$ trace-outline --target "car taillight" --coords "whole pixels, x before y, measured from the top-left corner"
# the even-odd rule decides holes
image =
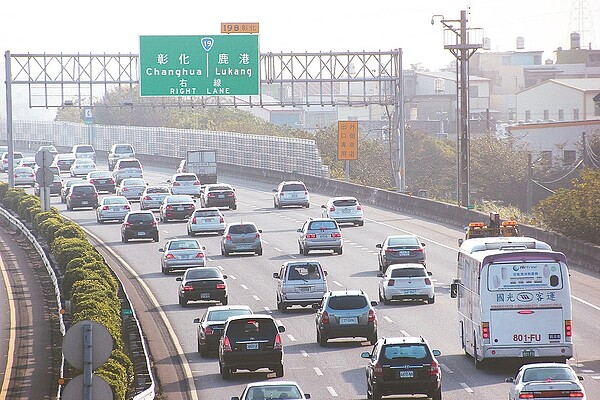
[[[200,252],[198,252],[195,257],[198,258],[202,258],[204,257],[204,253]]]
[[[183,286],[182,290],[185,292],[193,291],[194,289],[194,287],[189,285],[185,285],[187,286]]]
[[[256,232],[255,238],[257,239],[261,237],[259,236],[261,236],[259,232]]]
[[[229,192],[227,195],[227,197],[233,197],[236,195],[232,192]]]
[[[329,316],[327,312],[328,311],[323,311],[322,315],[321,316],[321,324],[329,324]]]
[[[173,182],[172,186],[180,186],[180,183],[176,182]]]
[[[430,375],[433,376],[438,375],[439,373],[439,364],[436,362],[438,361],[433,360],[430,367]]]
[[[121,191],[124,192],[128,191],[128,190],[125,186],[124,189],[123,187]]]
[[[123,225],[126,229],[127,228],[131,227],[131,223],[127,222],[124,222]]]
[[[535,398],[534,394],[532,393],[522,393],[520,394],[519,395],[519,399],[531,399]]]
[[[283,346],[282,347],[282,342],[280,334],[276,334],[274,344],[274,349],[277,350],[282,350]]]
[[[165,255],[165,258],[170,260],[171,259],[175,259],[176,257],[171,253],[169,253]]]
[[[356,208],[358,210],[362,210],[362,206],[361,205],[357,205]]]
[[[385,253],[394,253],[397,251],[394,249],[385,249]]]
[[[425,285],[430,286],[432,284],[430,278],[425,278]]]
[[[157,227],[157,222],[158,221],[154,220],[151,222],[151,226],[155,227],[156,225]]]
[[[490,334],[489,323],[487,322],[482,322],[481,324],[481,328],[482,338],[485,339],[490,339]]]
[[[225,237],[226,240],[232,240],[232,238],[230,234],[227,234]]]
[[[201,184],[200,181],[195,181],[193,185],[198,186],[202,185]]]
[[[115,183],[115,180],[112,178],[110,178],[109,181],[109,183]]]
[[[144,196],[143,200],[149,200],[153,199],[149,196],[148,195]]]
[[[95,180],[94,179],[90,179],[89,182],[89,183],[94,184],[95,182]]]
[[[376,316],[375,311],[371,309],[368,314],[368,322],[374,322],[376,320]]]
[[[102,207],[102,210],[108,210],[109,208],[109,207],[105,205],[105,206]]]
[[[196,224],[197,222],[197,221],[196,217],[193,217],[191,221],[192,224]]]
[[[195,205],[194,204],[190,204],[189,208],[194,209],[195,209]]]
[[[304,194],[307,195],[308,195],[308,191],[305,190]]]
[[[173,206],[169,205],[168,205],[164,208],[167,210],[172,210],[173,208]]]
[[[573,391],[569,393],[569,397],[572,398],[584,398],[584,393],[581,391]]]
[[[223,352],[231,352],[232,350],[229,338],[226,336],[224,336],[222,340],[223,340],[222,345]]]
[[[224,223],[224,218],[222,217],[220,217],[219,223]]]
[[[34,174],[30,174],[29,177],[35,177],[35,175]]]
[[[131,210],[130,204],[129,206],[128,204],[124,206],[124,208],[129,210],[130,208]]]
[[[215,197],[215,194],[213,193],[209,193],[208,192],[207,197]]]
[[[226,289],[226,285],[223,283],[218,283],[220,284],[216,284],[215,288],[217,289],[221,289],[222,290]]]
[[[16,174],[14,174],[14,178],[17,178],[19,176]]]
[[[565,336],[568,337],[572,337],[572,321],[570,320],[565,320]]]
[[[332,205],[329,209],[330,213],[331,212],[335,211],[336,208],[333,206]]]
[[[305,237],[310,239],[311,238],[316,238],[316,234],[309,233],[305,235]]]
[[[390,279],[388,282],[387,286],[393,286],[395,285],[395,281],[394,279]]]
[[[341,233],[337,232],[335,232],[331,234],[331,237],[336,238],[341,238]]]
[[[413,251],[418,252],[422,252],[425,250],[422,248],[415,248],[417,249],[413,249]]]
[[[376,378],[383,378],[383,367],[381,363],[377,362],[373,367],[373,372]]]
[[[205,330],[205,335],[210,336],[208,335],[213,335],[214,333],[214,329],[213,331],[212,327],[206,327]]]

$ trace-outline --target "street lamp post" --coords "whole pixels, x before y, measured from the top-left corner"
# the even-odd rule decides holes
[[[449,50],[453,54],[457,60],[457,68],[460,72],[460,78],[457,84],[457,90],[460,101],[459,112],[457,112],[457,118],[460,122],[460,128],[458,134],[458,160],[457,187],[458,191],[457,196],[459,206],[470,207],[470,202],[469,189],[470,183],[470,149],[468,79],[468,60],[478,49],[483,47],[482,39],[483,33],[481,28],[467,28],[466,10],[462,10],[460,20],[448,20],[444,19],[443,15],[436,15],[432,16],[431,23],[433,26],[436,17],[441,17],[441,23],[445,27],[444,36],[445,41],[444,48]],[[475,43],[469,43],[471,38],[478,38],[482,38]],[[458,27],[453,26],[458,23]],[[448,43],[445,42],[448,37]],[[446,33],[450,33],[449,37]]]

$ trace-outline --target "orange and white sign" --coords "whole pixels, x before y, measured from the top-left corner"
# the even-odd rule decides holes
[[[358,160],[358,121],[338,121],[338,160]]]

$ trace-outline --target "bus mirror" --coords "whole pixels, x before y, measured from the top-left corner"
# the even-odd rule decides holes
[[[452,298],[456,298],[458,293],[458,283],[452,283],[450,286],[450,297]]]

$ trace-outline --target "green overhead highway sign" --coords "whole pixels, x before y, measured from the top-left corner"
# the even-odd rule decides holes
[[[235,35],[170,36],[140,36],[140,96],[213,96],[258,95],[260,79],[260,56],[257,35]]]

